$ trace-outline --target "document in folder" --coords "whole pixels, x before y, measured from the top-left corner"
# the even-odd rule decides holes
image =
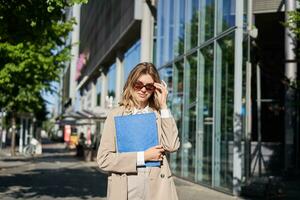
[[[154,113],[147,113],[145,114],[141,114],[121,116],[116,116],[115,118],[116,137],[117,145],[118,152],[122,153],[123,152],[133,152],[144,151],[151,147],[158,145],[158,134],[157,130],[156,117]],[[153,167],[160,166],[160,161],[150,161],[145,163],[147,167]]]

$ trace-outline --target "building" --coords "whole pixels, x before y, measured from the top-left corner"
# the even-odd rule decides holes
[[[75,77],[70,76],[69,82],[76,80],[76,86],[68,86],[69,90],[74,90],[70,111],[62,114],[76,112],[86,117],[78,117],[75,125],[88,121],[89,125],[77,126],[84,132],[90,132],[98,144],[106,111],[116,105],[120,97],[122,88],[130,70],[140,61],[151,61],[155,63],[162,77],[169,86],[169,106],[177,123],[182,144],[178,152],[170,155],[171,169],[177,176],[208,187],[236,195],[240,193],[242,184],[253,177],[259,176],[280,175],[289,170],[299,171],[299,106],[290,106],[292,102],[297,102],[293,90],[290,97],[286,95],[290,89],[285,80],[291,74],[295,78],[297,73],[294,62],[284,62],[294,56],[290,49],[295,48],[286,41],[285,27],[281,24],[285,19],[285,11],[296,9],[296,3],[292,0],[246,0],[242,1],[230,0],[124,0],[120,1],[114,0],[90,0],[88,4],[81,6],[79,31],[75,37],[79,38],[79,49],[75,49],[73,55],[77,55],[78,61],[76,67],[71,64],[70,71],[77,69]]]

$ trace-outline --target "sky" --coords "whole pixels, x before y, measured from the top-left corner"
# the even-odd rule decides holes
[[[43,98],[47,101],[46,105],[47,111],[48,111],[50,115],[51,114],[53,110],[53,108],[54,106],[56,110],[57,108],[58,94],[54,93],[52,94],[49,92],[45,92],[43,93],[42,94]],[[57,82],[52,82],[51,84],[54,89],[55,87],[58,93],[59,86],[59,83]]]

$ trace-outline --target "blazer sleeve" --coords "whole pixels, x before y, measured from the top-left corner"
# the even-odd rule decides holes
[[[101,170],[106,172],[123,173],[130,173],[138,171],[136,165],[137,161],[137,152],[121,153],[116,152],[116,145],[115,141],[116,133],[114,119],[112,112],[110,112],[107,117],[105,121],[101,139],[99,149],[98,147],[97,160],[98,165]]]
[[[170,118],[161,118],[161,126],[162,130],[161,137],[161,142],[165,150],[169,152],[174,152],[178,150],[180,146],[180,143],[178,135],[178,131],[176,123],[173,117],[168,117]]]

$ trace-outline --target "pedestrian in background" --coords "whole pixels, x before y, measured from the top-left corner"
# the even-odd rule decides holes
[[[109,173],[108,179],[107,200],[178,200],[175,186],[166,156],[165,154],[177,151],[180,145],[178,136],[178,132],[175,121],[167,107],[167,93],[168,95],[167,85],[163,82],[161,83],[158,71],[152,63],[143,62],[137,65],[130,73],[124,87],[121,101],[119,107],[112,109],[109,113],[105,122],[101,140],[97,156],[97,162],[101,170]],[[155,112],[157,127],[159,145],[150,148],[143,152],[138,152],[118,153],[116,145],[116,132],[114,118],[115,116],[132,115],[142,113],[150,113]],[[145,161],[161,161],[160,167],[145,167]]]
[[[79,157],[83,157],[84,155],[84,150],[86,139],[83,132],[81,132],[79,137],[77,146],[76,147],[76,155]]]

